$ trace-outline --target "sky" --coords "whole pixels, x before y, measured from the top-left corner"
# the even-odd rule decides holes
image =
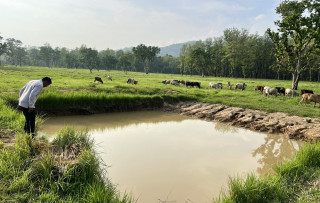
[[[99,50],[108,49],[120,49],[135,46],[141,43],[150,46],[162,46],[194,40],[203,40],[221,36],[224,29],[235,27],[248,29],[250,33],[263,35],[267,28],[275,29],[274,22],[279,18],[275,12],[275,8],[280,4],[281,0],[0,0],[0,36],[7,38],[13,38],[21,40],[25,46],[40,46],[47,43],[54,47],[66,47],[71,49],[85,45]]]

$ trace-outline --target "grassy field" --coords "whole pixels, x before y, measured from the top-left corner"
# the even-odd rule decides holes
[[[81,107],[89,109],[98,109],[105,106],[119,105],[123,104],[124,108],[131,101],[145,101],[150,100],[150,103],[157,101],[159,102],[163,101],[170,102],[190,100],[203,102],[216,103],[220,103],[232,106],[263,110],[269,112],[285,112],[291,115],[318,117],[320,116],[320,108],[313,108],[312,103],[306,107],[297,105],[301,98],[296,96],[295,98],[280,96],[276,97],[272,96],[268,98],[253,90],[255,85],[272,86],[270,87],[281,86],[287,88],[291,88],[291,81],[254,79],[232,78],[221,78],[193,76],[188,76],[161,74],[148,74],[133,72],[126,73],[118,71],[94,71],[91,75],[88,70],[79,69],[81,70],[59,68],[29,67],[18,67],[6,66],[0,68],[0,97],[13,106],[17,104],[18,93],[21,87],[27,82],[32,79],[39,79],[45,76],[52,77],[53,81],[52,85],[44,89],[37,102],[37,108],[46,111],[46,110],[61,111],[68,107]],[[225,87],[228,80],[233,84],[245,82],[248,86],[245,91],[237,90],[239,91],[229,90],[225,88],[221,90],[212,89],[208,89],[208,82],[222,82]],[[170,85],[165,85],[160,82],[166,79],[181,79],[193,81],[201,81],[202,85],[202,89],[194,88],[187,88],[183,86],[178,87]],[[320,93],[320,84],[316,82],[311,82],[301,81],[299,85],[299,89],[310,89],[317,93]],[[125,83],[129,77],[139,81],[138,85],[129,85]],[[102,77],[104,84],[92,83],[95,76]],[[106,77],[108,75],[112,76],[113,81],[108,81]]]
[[[282,111],[292,115],[307,116],[319,118],[320,108],[313,108],[311,104],[306,107],[297,105],[301,97],[287,98],[283,96],[266,98],[259,93],[252,90],[255,85],[261,85],[291,87],[290,81],[221,78],[159,74],[147,74],[131,72],[126,73],[117,71],[95,71],[91,75],[88,70],[83,70],[35,67],[18,67],[6,66],[0,68],[0,138],[7,135],[2,132],[13,131],[16,135],[15,144],[13,148],[4,147],[0,140],[0,202],[134,202],[134,200],[126,195],[120,196],[115,186],[105,177],[105,173],[94,150],[94,143],[86,132],[76,132],[72,129],[62,129],[57,137],[50,143],[44,138],[33,139],[21,133],[24,120],[22,114],[15,110],[19,91],[22,86],[31,79],[39,79],[45,76],[52,77],[53,81],[52,85],[44,89],[37,102],[36,108],[44,112],[66,111],[70,108],[83,108],[94,111],[118,107],[116,111],[129,110],[130,105],[142,104],[148,107],[157,107],[161,102],[194,101],[217,103],[273,112]],[[295,159],[276,168],[276,175],[267,177],[252,176],[231,178],[229,184],[229,190],[221,194],[220,198],[213,202],[320,202],[320,144],[307,144],[301,151],[299,151]],[[233,84],[246,82],[248,86],[245,91],[207,89],[209,82],[221,82],[225,85],[228,80]],[[165,79],[181,79],[202,82],[202,89],[165,85],[160,82]],[[318,93],[320,92],[320,87],[318,83],[301,81],[299,85],[300,89],[311,89]],[[125,83],[128,78],[134,78],[139,81],[138,85],[129,85]],[[93,84],[95,75],[103,78],[105,84]],[[38,117],[37,128],[41,126],[43,119]],[[106,75],[112,76],[114,81],[107,81]]]

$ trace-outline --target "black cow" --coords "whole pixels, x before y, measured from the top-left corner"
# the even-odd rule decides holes
[[[285,88],[283,87],[274,87],[278,90],[279,94],[283,94],[285,97]]]
[[[94,83],[95,82],[97,81],[103,84],[103,82],[101,78],[99,77],[95,77]]]
[[[196,87],[200,88],[201,82],[194,82],[186,81],[186,87],[191,86],[191,87],[198,86]]]
[[[306,93],[314,94],[315,93],[311,90],[307,90],[303,89],[301,91],[301,95],[302,95]]]

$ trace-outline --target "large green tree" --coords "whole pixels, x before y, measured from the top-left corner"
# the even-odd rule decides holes
[[[144,69],[146,73],[149,73],[150,67],[152,62],[158,53],[160,53],[160,49],[159,47],[151,46],[147,46],[143,44],[141,44],[136,47],[133,47],[132,50],[136,58],[137,58],[142,61],[144,65]]]
[[[315,42],[319,37],[319,12],[316,12],[314,8],[319,9],[319,1],[293,1],[285,0],[276,8],[276,12],[281,15],[281,19],[274,23],[279,27],[277,32],[268,29],[267,32],[275,44],[276,50],[276,56],[278,67],[286,70],[290,72],[292,76],[292,88],[296,90],[298,87],[302,71],[310,68],[308,60],[308,57],[317,44]]]
[[[49,43],[45,43],[44,45],[40,47],[39,56],[39,57],[45,64],[49,69],[52,65],[54,51],[52,47],[51,47]]]
[[[7,45],[6,52],[7,60],[13,65],[18,65],[18,61],[19,49],[21,47],[22,43],[20,40],[17,40],[13,38],[9,38],[7,39],[6,40],[6,47]]]
[[[80,49],[81,59],[82,63],[90,70],[90,73],[92,73],[92,70],[98,68],[99,64],[99,62],[98,51],[94,49],[90,48],[85,47],[87,46],[82,46]]]

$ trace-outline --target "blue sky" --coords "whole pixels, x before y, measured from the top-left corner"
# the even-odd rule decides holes
[[[61,0],[0,0],[0,35],[6,38],[12,37],[20,40],[26,45],[40,46],[47,42],[54,46],[73,48],[78,47],[82,44],[101,50],[106,48],[117,49],[143,44],[157,46],[163,46],[193,40],[203,40],[209,37],[221,36],[224,29],[232,27],[245,28],[252,33],[258,33],[262,35],[268,27],[275,29],[274,22],[278,17],[275,12],[275,8],[280,4],[280,0],[173,0]]]

